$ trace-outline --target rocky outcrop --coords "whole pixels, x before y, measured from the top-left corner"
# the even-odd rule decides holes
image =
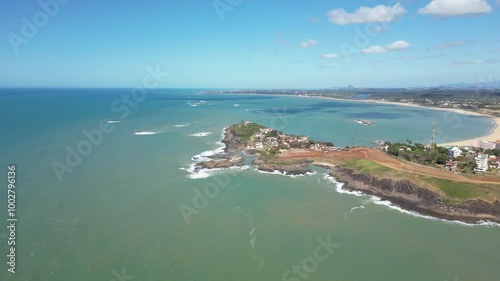
[[[489,203],[482,200],[469,200],[459,204],[448,204],[443,201],[443,195],[421,187],[407,180],[403,179],[398,180],[394,179],[378,178],[368,174],[360,174],[351,169],[336,166],[330,169],[330,174],[337,179],[337,181],[347,183],[344,187],[350,190],[357,190],[369,195],[374,195],[391,202],[405,209],[415,211],[422,214],[449,220],[457,220],[470,223],[476,223],[482,221],[488,221],[500,223],[500,203],[498,200],[492,203]]]
[[[224,132],[224,137],[222,141],[221,142],[226,145],[225,146],[224,151],[227,152],[235,152],[243,150],[246,146],[246,143],[242,141],[241,137],[235,134],[234,131],[234,125],[227,127]]]
[[[311,173],[310,165],[312,161],[307,159],[303,159],[299,161],[295,161],[280,163],[276,163],[270,162],[262,156],[259,156],[252,162],[258,166],[258,170],[267,172],[271,172],[278,171],[281,173],[288,175],[303,175],[307,173]]]
[[[207,169],[224,168],[228,168],[234,166],[239,166],[243,165],[243,157],[239,155],[220,155],[215,157],[214,156],[210,157],[216,159],[214,160],[206,161],[196,164],[196,168],[199,169]]]

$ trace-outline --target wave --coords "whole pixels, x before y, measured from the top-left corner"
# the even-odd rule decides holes
[[[363,192],[357,191],[351,191],[341,188],[345,183],[340,183],[336,181],[334,177],[331,176],[326,173],[324,178],[336,185],[336,190],[338,193],[347,194],[353,195],[358,197],[365,196],[370,198],[370,202],[377,205],[381,205],[397,211],[404,214],[411,215],[411,216],[430,220],[450,224],[456,224],[464,226],[483,226],[500,227],[500,224],[494,222],[486,221],[480,221],[477,223],[468,223],[456,220],[451,220],[443,219],[421,214],[415,211],[407,210],[400,207],[387,200],[383,200],[377,196],[364,194]],[[359,207],[355,207],[351,209],[351,213],[355,208],[364,208],[364,205]]]
[[[134,132],[134,135],[143,135],[141,136],[148,135],[153,135],[158,134],[158,132],[150,131],[143,131],[139,132]]]
[[[365,196],[365,194],[359,191],[352,191],[345,189],[341,188],[344,186],[344,183],[337,182],[335,178],[331,176],[327,173],[325,173],[324,178],[326,180],[334,184],[335,184],[336,188],[335,188],[338,193],[345,194],[353,195],[357,197]]]
[[[234,107],[239,107],[241,105],[239,104],[233,104]]]
[[[255,246],[255,242],[257,238],[257,236],[255,232],[256,230],[255,226],[250,232],[249,235],[249,242],[252,248],[256,247]]]
[[[287,174],[286,172],[282,172],[278,170],[274,170],[273,172],[263,171],[256,168],[255,171],[262,174],[278,175],[287,176],[293,178],[301,177],[306,176],[311,176],[316,174],[316,172],[315,171],[311,172],[308,172],[304,174],[297,175]]]
[[[247,166],[234,166],[227,168],[204,169],[197,169],[196,167],[196,163],[192,163],[188,168],[178,168],[181,170],[187,171],[188,173],[187,177],[193,179],[199,179],[208,178],[222,172],[235,171],[242,171],[247,169],[251,167]]]
[[[190,106],[195,107],[202,105],[207,104],[207,102],[203,100],[199,100],[201,101],[192,101],[185,103]]]
[[[111,124],[116,123],[120,123],[123,121],[114,120],[110,120],[105,123]]]
[[[190,125],[190,123],[186,123],[184,124],[177,124],[173,126],[177,128],[186,127]]]
[[[201,132],[199,133],[195,133],[190,135],[190,136],[199,137],[204,137],[209,135],[213,133],[209,132]]]
[[[210,160],[209,156],[211,156],[222,153],[224,151],[225,145],[221,143],[217,143],[220,145],[218,147],[212,150],[205,151],[199,154],[194,155],[191,159],[193,161],[199,162],[208,161]]]

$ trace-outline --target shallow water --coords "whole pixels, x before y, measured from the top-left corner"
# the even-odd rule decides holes
[[[191,157],[219,148],[223,127],[244,120],[250,120],[293,134],[301,134],[342,146],[370,145],[373,140],[429,142],[433,119],[437,124],[437,142],[444,142],[471,138],[486,134],[493,126],[488,118],[461,115],[426,109],[294,97],[198,95],[196,90],[161,90],[153,92],[124,118],[110,108],[113,101],[128,90],[0,90],[0,108],[9,117],[2,119],[1,165],[16,164],[18,185],[17,274],[0,273],[1,280],[117,280],[122,271],[135,280],[307,280],[334,280],[500,280],[500,270],[497,265],[500,255],[499,227],[469,226],[418,217],[385,206],[371,197],[340,193],[337,184],[326,178],[324,170],[318,168],[313,175],[296,177],[259,173],[252,167],[242,170],[219,171],[196,177],[186,171],[195,162]],[[76,149],[85,137],[81,130],[93,131],[104,117],[115,122],[113,132],[103,135],[102,140],[59,180],[52,166],[54,161],[66,165],[67,149]],[[315,260],[315,249],[329,238],[336,246],[324,261]],[[305,262],[309,272],[294,273],[294,265]],[[361,126],[354,119],[370,119],[376,126]],[[6,241],[0,241],[0,249],[6,253]],[[6,222],[6,212],[0,212],[0,220]],[[0,262],[5,264],[7,254],[1,254]],[[7,203],[3,199],[0,205],[5,211]]]

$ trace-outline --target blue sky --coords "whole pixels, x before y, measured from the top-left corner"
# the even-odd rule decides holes
[[[160,86],[179,88],[319,88],[351,85],[359,87],[386,87],[423,86],[462,82],[483,82],[487,80],[500,80],[500,0],[456,0],[386,1],[364,0],[355,1],[243,0],[135,0],[80,1],[76,0],[21,0],[0,2],[0,32],[3,36],[0,42],[0,87],[137,87],[146,73],[145,66],[158,66],[171,74]],[[47,3],[49,10],[39,3]]]

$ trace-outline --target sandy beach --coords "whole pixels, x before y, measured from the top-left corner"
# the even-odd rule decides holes
[[[489,141],[493,141],[500,140],[500,117],[491,116],[491,115],[454,108],[444,108],[424,106],[416,104],[395,102],[384,101],[374,100],[356,100],[342,99],[327,97],[312,96],[300,95],[289,95],[292,96],[297,96],[311,98],[331,99],[332,100],[347,101],[368,103],[381,104],[386,104],[393,105],[414,107],[426,109],[435,110],[447,111],[465,115],[480,116],[484,117],[491,118],[493,127],[489,133],[485,135],[476,138],[458,141],[437,144],[440,146],[477,146],[479,140]]]
[[[454,112],[459,114],[488,117],[492,119],[492,123],[493,127],[489,133],[485,135],[475,138],[464,140],[452,142],[442,143],[437,144],[443,146],[477,146],[479,140],[489,141],[493,141],[500,140],[500,126],[499,128],[500,121],[500,117],[495,117],[490,115],[453,108],[442,108],[430,107],[413,104],[407,103],[389,102],[373,100],[363,100],[366,102],[373,103],[388,104],[392,104],[396,105],[418,107],[428,109]]]
[[[497,117],[486,114],[475,112],[454,108],[444,108],[425,106],[410,103],[406,103],[385,101],[364,99],[362,100],[345,99],[321,96],[299,95],[285,94],[287,95],[277,94],[265,94],[271,96],[286,96],[297,97],[310,98],[325,99],[341,101],[346,102],[353,102],[394,105],[413,107],[434,110],[447,111],[465,115],[480,116],[484,117],[491,118],[493,127],[489,133],[485,135],[475,138],[451,142],[441,143],[437,144],[440,146],[477,146],[479,140],[489,141],[493,141],[500,140],[500,117]],[[257,94],[248,94],[251,95],[259,95]]]

